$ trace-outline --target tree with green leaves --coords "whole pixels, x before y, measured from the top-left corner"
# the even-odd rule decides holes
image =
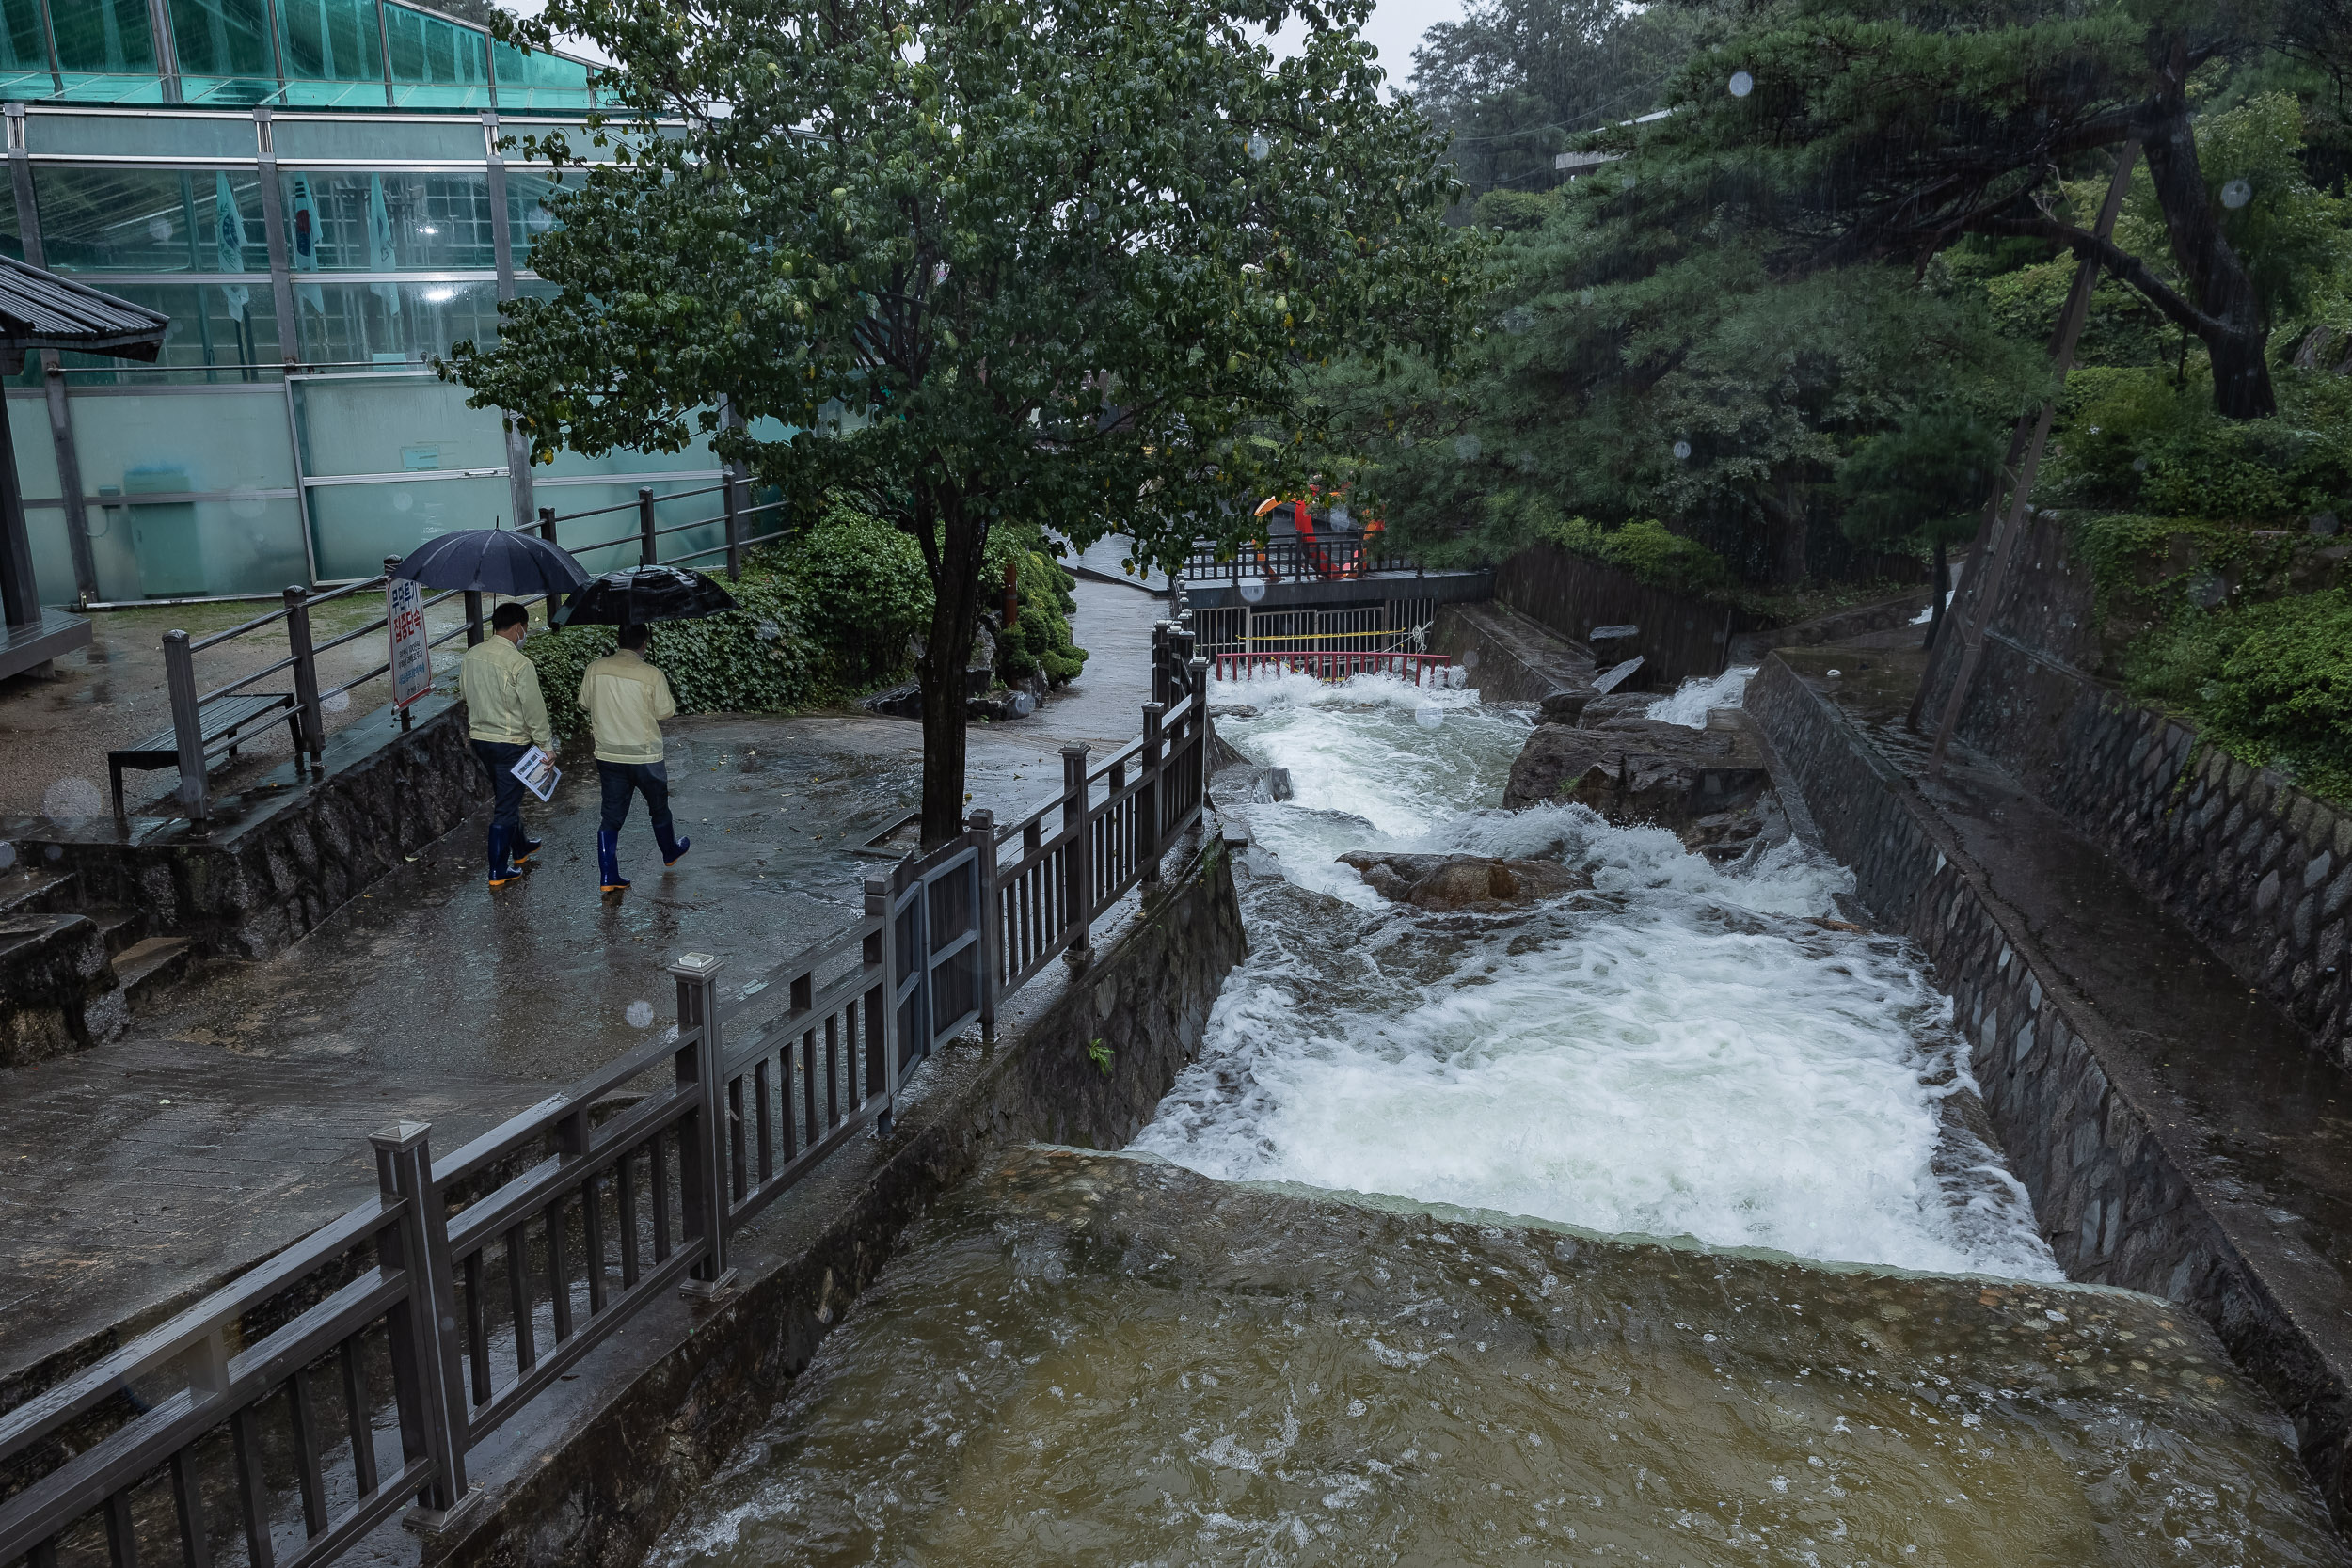
[[[1964,234],[2036,239],[2093,259],[2204,347],[2213,368],[2216,404],[2228,418],[2260,418],[2276,410],[2266,346],[2296,271],[2283,248],[2302,242],[2310,186],[2257,116],[2228,137],[2200,124],[2203,104],[2239,63],[2310,35],[2312,48],[2343,54],[2339,28],[2312,4],[2217,5],[2182,0],[2100,0],[2061,8],[2007,0],[1973,7],[1896,5],[1892,0],[1798,0],[1758,8],[1719,42],[1693,55],[1668,96],[1678,112],[1651,126],[1601,133],[1592,145],[1635,155],[1649,182],[1643,200],[1661,216],[1704,223],[1729,210],[1774,233],[1786,264],[1815,267],[1871,257],[1919,264]],[[2096,233],[2090,214],[2064,198],[2063,181],[2092,156],[2117,153],[2129,142],[2142,149],[2156,222],[2137,246]]]
[[[1839,525],[1849,538],[1886,549],[1926,546],[1931,553],[1933,592],[1929,644],[1941,636],[1949,584],[1948,546],[1972,539],[1999,470],[2006,433],[1998,423],[1965,406],[1930,405],[1912,410],[1893,428],[1861,442],[1840,469],[1836,480],[1844,503]]]
[[[921,830],[932,841],[961,828],[965,754],[963,673],[988,595],[983,562],[992,529],[1043,524],[1079,543],[1125,532],[1145,559],[1172,564],[1201,536],[1235,541],[1250,529],[1249,501],[1309,482],[1312,407],[1298,395],[1301,368],[1406,348],[1443,364],[1459,334],[1476,282],[1441,214],[1453,191],[1426,120],[1385,100],[1359,31],[1370,0],[555,0],[520,36],[541,44],[561,31],[591,39],[620,64],[599,83],[611,109],[588,129],[614,152],[553,203],[561,226],[534,245],[533,265],[555,293],[508,305],[499,344],[455,350],[450,368],[483,405],[510,409],[536,451],[676,450],[700,434],[805,509],[839,495],[911,534],[934,585],[930,632],[917,663],[926,734]],[[1279,63],[1258,39],[1295,11],[1306,22],[1306,48]],[[532,149],[564,156],[560,135]]]

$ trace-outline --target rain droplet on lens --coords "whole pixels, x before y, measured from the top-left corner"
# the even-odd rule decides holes
[[[1755,86],[1755,79],[1749,71],[1743,69],[1734,72],[1729,79],[1728,89],[1732,96],[1739,98],[1744,98],[1750,95]]]
[[[1687,460],[1692,454],[1692,449],[1691,443],[1686,440],[1677,440],[1672,447],[1673,455],[1678,460]]]
[[[654,1011],[651,1003],[643,999],[630,1003],[625,1012],[626,1020],[631,1027],[642,1029],[649,1026],[653,1021]]]
[[[2232,210],[2242,209],[2249,203],[2253,193],[2249,181],[2240,178],[2232,180],[2223,185],[2220,195],[2223,205]]]
[[[347,710],[350,705],[350,698],[347,692],[337,691],[321,699],[320,706],[326,712],[340,713]]]
[[[1506,332],[1516,336],[1524,333],[1532,324],[1532,316],[1524,307],[1514,307],[1502,314],[1502,324]]]
[[[1465,462],[1474,460],[1480,455],[1482,448],[1478,437],[1472,434],[1465,434],[1456,437],[1454,448],[1457,459]]]
[[[1620,176],[1620,185],[1622,189],[1629,190],[1634,188],[1636,182],[1635,177],[1630,173],[1625,173]]]
[[[1269,155],[1271,149],[1271,142],[1262,132],[1252,132],[1246,144],[1248,154],[1253,161],[1262,161]]]
[[[1444,713],[1442,708],[1433,705],[1417,707],[1415,714],[1415,721],[1421,727],[1427,729],[1435,729],[1442,726],[1444,720]]]
[[[1595,290],[1587,286],[1580,293],[1580,303],[1585,306],[1593,305],[1595,298]]]

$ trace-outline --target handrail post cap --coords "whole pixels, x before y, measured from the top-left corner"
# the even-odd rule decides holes
[[[380,1152],[405,1152],[424,1141],[430,1132],[431,1122],[402,1119],[369,1134],[371,1145]]]
[[[1066,758],[1083,758],[1090,753],[1091,748],[1089,744],[1080,743],[1064,745],[1060,749],[1060,754]]]
[[[870,896],[886,896],[889,891],[888,879],[869,878],[864,880],[863,887],[865,893]]]
[[[695,979],[707,979],[717,972],[721,965],[721,960],[716,955],[695,952],[683,954],[666,967],[669,973],[683,978]]]

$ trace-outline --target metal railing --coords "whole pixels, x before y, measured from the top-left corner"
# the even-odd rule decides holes
[[[859,1130],[889,1123],[911,1073],[936,1050],[974,1025],[992,1033],[998,1004],[1061,953],[1090,955],[1092,924],[1138,885],[1157,882],[1164,851],[1201,818],[1207,777],[1206,670],[1187,624],[1162,623],[1153,635],[1152,693],[1139,739],[1091,768],[1085,746],[1064,749],[1064,790],[1009,826],[975,810],[963,832],[866,882],[865,914],[848,929],[784,960],[723,1006],[717,958],[688,953],[667,967],[675,983],[675,1034],[646,1043],[446,1156],[432,1154],[429,1124],[401,1122],[373,1135],[377,1196],[63,1384],[0,1417],[0,1564],[212,1562],[218,1537],[235,1534],[252,1564],[310,1568],[334,1560],[398,1513],[422,1529],[447,1529],[473,1497],[470,1453],[617,1328],[673,1290],[706,1300],[730,1286],[729,1241]]]
[[[390,673],[390,658],[328,690],[318,689],[317,656],[371,634],[385,632],[389,619],[382,616],[319,644],[311,639],[310,616],[314,609],[362,592],[385,590],[401,558],[386,557],[385,575],[315,593],[296,585],[284,589],[281,607],[199,640],[174,629],[162,638],[180,781],[175,794],[200,832],[212,816],[208,771],[212,754],[252,738],[248,736],[205,737],[203,707],[221,698],[236,695],[271,675],[291,672],[297,732],[296,770],[323,771],[325,702]],[[729,578],[739,578],[747,549],[787,536],[787,529],[752,533],[757,515],[782,511],[785,501],[748,504],[748,482],[737,475],[713,485],[658,497],[650,487],[640,487],[634,500],[563,515],[542,507],[537,525],[539,536],[575,556],[635,542],[641,564],[678,564],[723,554]],[[199,692],[193,656],[284,622],[290,645],[286,657],[210,690]],[[628,533],[589,545],[563,546],[556,537],[561,524],[621,512],[634,512],[637,526]],[[435,648],[463,633],[469,647],[483,641],[483,594],[452,589],[424,600],[427,609],[464,593],[467,622],[428,640]],[[720,495],[720,512],[680,523],[658,525],[656,508],[660,502]],[[723,544],[661,560],[662,538],[723,524]],[[560,609],[560,594],[545,600],[549,618]],[[408,713],[402,710],[401,727],[408,728]]]
[[[1213,656],[1214,672],[1219,681],[1233,681],[1294,673],[1333,682],[1367,674],[1388,674],[1422,684],[1452,666],[1452,656],[1380,649],[1325,649],[1310,651],[1220,651]]]
[[[1260,580],[1269,583],[1343,579],[1379,574],[1418,574],[1421,570],[1411,560],[1381,554],[1377,538],[1368,544],[1361,535],[1318,534],[1310,539],[1294,536],[1233,546],[1204,542],[1197,544],[1179,569],[1179,579],[1188,584],[1205,585]]]

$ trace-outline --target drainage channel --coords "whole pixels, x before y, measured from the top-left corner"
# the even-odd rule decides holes
[[[1247,805],[1242,895],[1252,951],[1220,996],[1202,1052],[1126,1156],[1023,1149],[988,1170],[925,1222],[753,1445],[655,1548],[655,1564],[1151,1562],[2339,1563],[2346,1560],[2278,1413],[2233,1372],[2203,1327],[2152,1296],[2064,1282],[1975,1110],[1965,1046],[1906,946],[1841,918],[1842,869],[1771,831],[1729,865],[1692,852],[1664,829],[1612,827],[1580,807],[1498,808],[1528,720],[1459,693],[1370,678],[1332,688],[1295,677],[1242,684],[1220,732],[1255,761],[1289,769],[1294,798]],[[1439,911],[1388,901],[1338,855],[1364,848],[1554,863],[1590,887],[1518,905]],[[1721,688],[1663,699],[1655,716],[1698,725]]]

